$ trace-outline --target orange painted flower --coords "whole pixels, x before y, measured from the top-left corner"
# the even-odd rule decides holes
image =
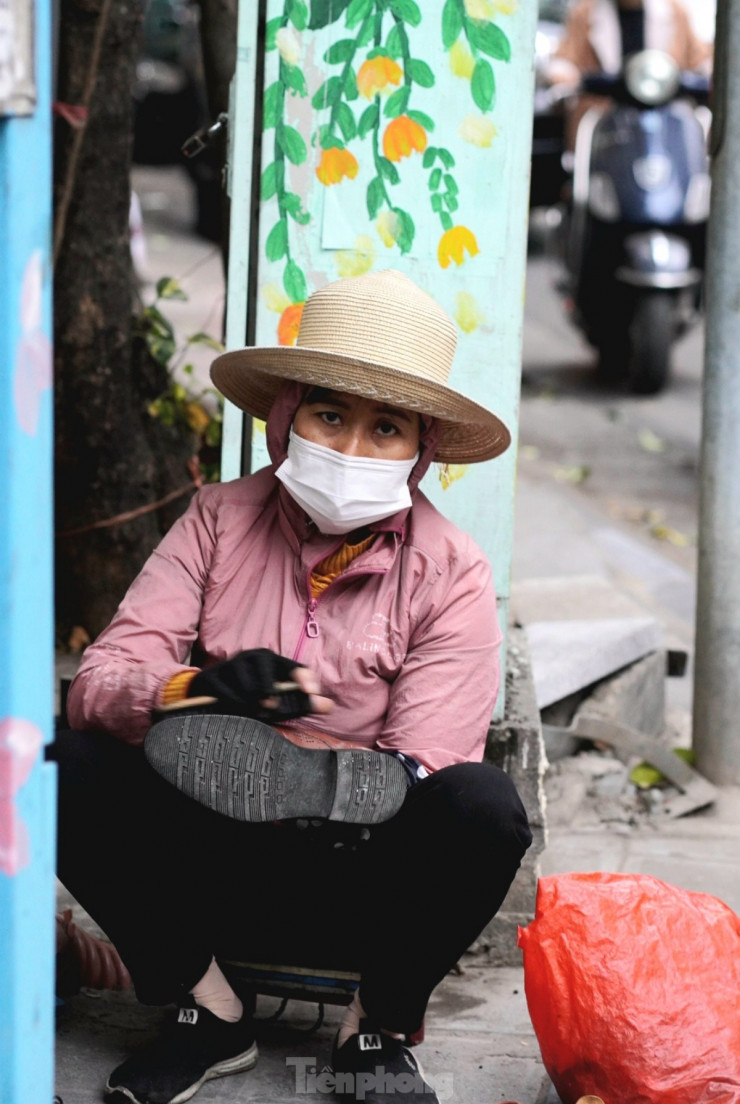
[[[383,152],[390,161],[399,161],[404,157],[409,156],[414,150],[422,152],[427,148],[427,133],[421,125],[405,115],[400,115],[389,123],[383,135]]]
[[[315,172],[322,184],[327,186],[338,183],[345,177],[354,178],[357,174],[359,166],[357,161],[353,154],[345,149],[333,147],[322,151],[321,161]]]
[[[292,304],[285,308],[282,313],[278,325],[278,340],[280,345],[289,346],[295,345],[297,338],[304,306],[303,302]]]
[[[480,252],[475,236],[466,226],[454,226],[443,234],[438,245],[438,260],[441,268],[447,268],[452,260],[458,266],[463,263],[465,251],[472,257]]]
[[[399,65],[391,57],[377,56],[362,63],[357,75],[357,87],[360,94],[368,99],[373,99],[375,95],[387,90],[391,85],[399,86],[403,73]]]

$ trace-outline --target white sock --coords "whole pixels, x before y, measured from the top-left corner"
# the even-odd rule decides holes
[[[235,993],[214,958],[206,972],[200,980],[190,991],[198,1005],[205,1008],[219,1018],[228,1022],[236,1022],[241,1019],[243,1012],[243,1006],[241,1001]]]

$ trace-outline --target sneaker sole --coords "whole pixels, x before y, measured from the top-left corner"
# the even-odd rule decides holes
[[[187,796],[221,814],[246,822],[261,823],[287,819],[318,818],[364,825],[378,824],[392,817],[402,805],[407,789],[406,773],[400,761],[386,754],[364,749],[319,750],[299,747],[270,727],[253,719],[229,716],[192,714],[168,718],[154,725],[146,736],[144,749],[147,760],[158,773]]]
[[[249,1049],[241,1054],[218,1063],[208,1069],[198,1081],[194,1083],[171,1099],[167,1104],[182,1104],[193,1097],[207,1081],[252,1069],[256,1065],[258,1058],[258,1049],[255,1042]],[[122,1086],[112,1086],[106,1083],[105,1092],[105,1097],[107,1104],[150,1104],[145,1098],[139,1098],[130,1090]]]

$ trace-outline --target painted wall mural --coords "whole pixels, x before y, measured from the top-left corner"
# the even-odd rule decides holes
[[[415,0],[312,0],[287,0],[267,24],[266,50],[278,58],[265,89],[263,122],[265,133],[261,193],[265,226],[264,253],[268,263],[282,266],[281,285],[272,282],[262,286],[264,304],[278,315],[276,333],[279,344],[294,344],[304,302],[313,287],[298,247],[320,204],[307,202],[310,183],[299,170],[304,165],[327,192],[323,206],[322,247],[335,250],[336,276],[358,275],[376,266],[393,264],[395,256],[427,255],[433,246],[440,269],[461,265],[481,252],[478,227],[486,214],[464,204],[464,182],[449,134],[479,151],[489,150],[498,135],[493,115],[496,104],[497,70],[511,60],[511,41],[497,20],[514,12],[515,0],[446,0],[443,7],[429,6],[427,14]],[[441,58],[421,56],[431,37],[426,25],[434,18],[437,45],[445,53],[448,71],[466,86],[457,100],[452,121],[447,108],[439,126],[440,97],[435,69]],[[483,316],[471,292],[460,292],[454,313],[462,332],[472,332]],[[295,99],[311,103],[308,111],[295,107]],[[347,181],[359,184],[348,191]]]
[[[497,412],[511,428],[514,446],[494,462],[463,467],[432,465],[421,486],[443,513],[473,536],[493,562],[502,625],[506,624],[511,555],[531,138],[536,5],[514,0],[268,0],[264,68],[264,109],[260,167],[261,197],[256,271],[251,272],[256,305],[254,341],[257,345],[294,344],[306,296],[331,280],[391,267],[404,272],[439,302],[458,326],[458,347],[449,383]],[[254,422],[251,445],[253,470],[268,463],[263,423]]]
[[[13,877],[30,862],[29,832],[17,808],[18,792],[28,779],[37,760],[43,741],[43,734],[38,726],[27,720],[16,718],[5,718],[0,723],[0,872]]]

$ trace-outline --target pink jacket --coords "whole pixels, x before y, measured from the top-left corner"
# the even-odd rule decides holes
[[[310,726],[365,746],[407,752],[431,770],[462,761],[482,759],[486,734],[498,686],[498,652],[501,639],[489,564],[472,539],[445,519],[417,488],[437,440],[434,426],[422,436],[422,453],[411,476],[412,508],[372,526],[380,536],[316,601],[310,597],[309,580],[313,567],[344,542],[342,537],[320,535],[272,473],[285,456],[288,430],[302,391],[290,383],[276,401],[267,426],[272,467],[233,482],[204,487],[160,543],[125,596],[110,626],[88,648],[68,696],[67,709],[72,728],[103,729],[131,743],[142,743],[164,685],[177,671],[187,670],[194,646],[204,666],[250,648],[266,647],[304,663],[319,674],[323,692],[335,701],[331,714],[310,716]]]

